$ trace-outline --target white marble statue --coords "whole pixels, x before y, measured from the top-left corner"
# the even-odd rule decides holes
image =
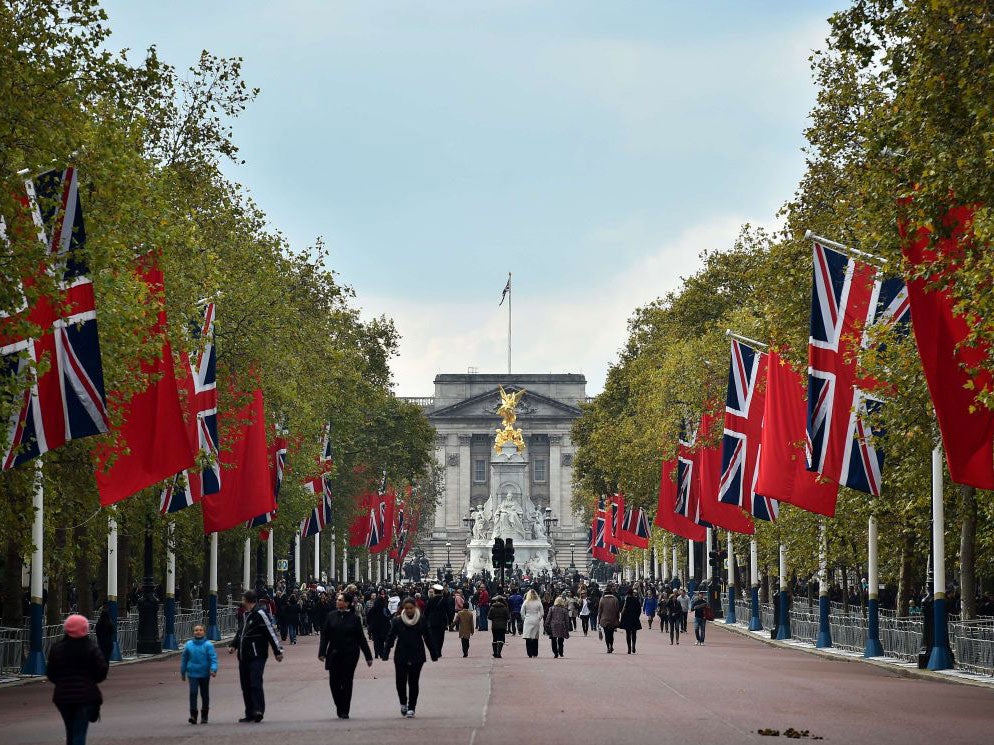
[[[537,540],[545,540],[547,536],[545,530],[544,521],[541,511],[535,510],[532,517],[532,537]]]
[[[478,507],[474,510],[472,534],[474,539],[485,539],[485,529],[486,517],[482,508],[483,507]]]
[[[521,509],[515,501],[512,493],[508,491],[503,500],[497,507],[494,514],[494,524],[492,538],[507,537],[524,537],[524,529]]]

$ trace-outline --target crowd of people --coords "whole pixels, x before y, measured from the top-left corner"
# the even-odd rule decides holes
[[[284,643],[296,644],[299,636],[319,635],[318,658],[327,672],[332,698],[338,718],[349,719],[354,677],[361,656],[370,667],[375,659],[393,660],[400,714],[413,719],[419,699],[421,670],[428,660],[437,661],[442,655],[448,631],[458,635],[462,657],[469,657],[471,641],[479,633],[489,633],[492,658],[502,659],[509,637],[522,637],[526,658],[539,658],[541,637],[547,637],[553,659],[564,658],[570,634],[596,635],[604,642],[606,654],[614,654],[616,632],[623,629],[628,654],[637,654],[637,640],[644,616],[650,629],[658,616],[660,629],[676,645],[693,616],[696,643],[703,646],[710,609],[702,591],[690,596],[677,579],[664,582],[607,583],[602,589],[596,582],[562,576],[532,581],[516,579],[502,586],[485,576],[435,583],[321,585],[312,581],[293,589],[281,583],[276,587],[245,591],[238,614],[238,629],[227,650],[237,661],[244,708],[242,723],[260,723],[265,716],[264,670],[271,654],[277,662],[283,661]],[[109,651],[103,639],[91,640],[87,618],[73,614],[64,623],[65,636],[54,645],[49,656],[48,676],[55,685],[54,701],[65,722],[68,744],[84,743],[89,722],[98,721],[102,699],[98,685],[107,675]],[[196,626],[180,657],[180,676],[189,686],[189,723],[206,724],[209,720],[211,679],[218,673],[218,655],[203,626]]]

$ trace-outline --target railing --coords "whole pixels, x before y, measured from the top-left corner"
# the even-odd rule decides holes
[[[19,628],[5,627],[0,627],[0,674],[19,674],[25,654],[23,650],[24,640],[23,630]]]
[[[227,606],[219,606],[217,612],[218,628],[222,637],[233,636],[237,630],[237,615],[238,605],[229,605]]]
[[[956,668],[973,673],[994,676],[994,619],[987,617],[971,621],[960,621],[957,616],[949,616],[950,643],[954,652]],[[880,640],[885,656],[906,662],[916,662],[922,645],[924,625],[922,616],[898,617],[892,611],[879,616]],[[852,606],[849,613],[844,612],[840,603],[831,603],[829,621],[833,647],[861,654],[865,648],[867,632],[867,622],[858,606]],[[791,635],[793,639],[814,644],[817,639],[819,624],[818,607],[797,603],[790,610]],[[736,599],[736,625],[747,626],[751,615],[751,608],[748,599]],[[760,615],[765,631],[773,628],[774,609],[771,603],[760,604]]]

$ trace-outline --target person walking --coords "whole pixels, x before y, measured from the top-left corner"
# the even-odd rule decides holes
[[[680,617],[681,630],[683,633],[687,633],[689,611],[690,607],[690,598],[685,589],[681,589],[678,597],[681,608],[681,619]]]
[[[652,624],[658,608],[658,600],[655,589],[649,589],[643,602],[643,612],[647,618],[648,628],[651,632],[652,628]]]
[[[490,600],[490,595],[484,584],[480,581],[475,598],[475,602],[477,609],[477,630],[484,631],[488,630],[488,616]]]
[[[523,623],[522,634],[525,640],[527,657],[532,658],[538,656],[538,640],[543,627],[544,615],[542,602],[534,589],[529,589],[525,595],[522,610]]]
[[[112,655],[115,626],[114,622],[111,620],[109,612],[105,609],[101,613],[95,625],[94,629],[98,647],[109,664]]]
[[[340,592],[336,597],[336,608],[328,613],[320,632],[318,659],[323,662],[329,674],[329,685],[339,719],[349,719],[355,671],[361,651],[368,666],[372,665],[372,654],[363,631],[360,618],[354,610],[352,597]]]
[[[378,593],[367,615],[366,626],[370,637],[373,643],[373,656],[379,658],[382,654],[383,648],[390,626],[390,617],[387,607],[387,600],[383,593]]]
[[[695,645],[699,646],[703,646],[705,642],[706,626],[710,609],[710,606],[703,591],[699,591],[696,597],[693,601],[690,607],[690,611],[694,614],[694,623]]]
[[[444,642],[446,628],[450,621],[450,613],[447,607],[446,599],[443,594],[445,588],[440,584],[435,584],[430,589],[424,615],[424,619],[432,639],[432,645],[437,655],[440,656]]]
[[[67,745],[84,745],[89,724],[98,720],[102,697],[98,684],[106,679],[108,668],[107,660],[93,640],[88,637],[89,621],[82,615],[74,614],[67,617],[63,624],[64,636],[54,643],[48,656],[46,674],[48,678],[54,685],[52,700],[64,721]]]
[[[464,659],[468,656],[471,637],[475,630],[474,616],[472,611],[465,606],[456,613],[456,626],[460,640]]]
[[[301,611],[300,605],[297,593],[292,593],[286,600],[283,607],[284,624],[289,637],[289,641],[291,645],[296,645]]]
[[[603,630],[607,653],[614,653],[614,638],[615,630],[620,626],[620,604],[613,584],[609,584],[600,599],[598,606],[598,624]]]
[[[202,725],[208,723],[209,709],[209,689],[210,679],[216,676],[218,665],[218,659],[213,643],[207,639],[204,626],[199,624],[193,627],[193,638],[186,642],[182,651],[180,670],[182,681],[189,681],[189,702],[190,716],[188,720],[190,724],[197,724],[198,706],[198,691],[201,704],[200,712]]]
[[[553,606],[548,609],[545,618],[545,626],[546,632],[550,638],[553,653],[556,660],[564,655],[564,641],[570,636],[571,621],[567,605],[567,600],[564,596],[560,596],[555,599]]]
[[[410,718],[414,718],[419,695],[419,685],[421,670],[426,661],[425,648],[433,661],[437,661],[438,655],[433,646],[432,637],[419,609],[411,598],[407,598],[403,601],[401,613],[392,621],[382,659],[387,660],[395,643],[394,660],[397,690],[400,704],[401,715]]]
[[[492,598],[488,618],[491,628],[492,635],[493,657],[499,659],[502,655],[502,648],[505,644],[507,628],[511,618],[508,604],[503,596],[498,595]]]
[[[678,595],[675,591],[669,597],[666,603],[666,608],[670,633],[670,643],[679,645],[679,641],[682,624],[682,607]]]
[[[511,621],[509,627],[512,635],[517,635],[522,633],[523,629],[523,620],[521,615],[521,611],[524,599],[519,590],[515,586],[514,590],[507,599],[508,608],[509,608]]]
[[[588,635],[591,614],[589,597],[585,591],[581,591],[580,596],[580,605],[579,616],[584,637]]]
[[[249,590],[243,594],[243,612],[239,619],[237,631],[229,646],[229,654],[237,653],[239,665],[239,677],[245,710],[245,716],[238,721],[242,723],[259,722],[263,721],[265,710],[265,700],[263,684],[264,671],[270,647],[277,662],[283,661],[283,650],[269,614],[267,605],[259,602],[255,591]]]
[[[625,630],[627,650],[627,654],[636,654],[636,649],[637,631],[643,628],[640,619],[642,605],[634,590],[630,590],[625,597],[620,616],[620,627]]]

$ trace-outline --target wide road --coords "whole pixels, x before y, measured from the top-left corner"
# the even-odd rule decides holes
[[[447,634],[443,659],[425,667],[416,720],[401,719],[393,682],[393,664],[376,661],[372,670],[360,663],[350,721],[335,718],[325,672],[316,658],[317,637],[302,637],[280,664],[271,659],[266,671],[267,717],[261,725],[235,723],[242,710],[235,660],[222,652],[220,673],[212,684],[211,724],[204,726],[187,724],[187,686],[178,679],[178,658],[115,667],[105,685],[102,720],[90,728],[91,743],[237,743],[249,738],[272,745],[324,743],[475,745],[601,745],[606,744],[783,742],[756,734],[759,728],[808,730],[828,742],[893,745],[932,741],[948,745],[994,742],[994,691],[938,681],[905,678],[878,667],[773,647],[718,627],[710,627],[707,646],[694,647],[691,636],[675,647],[657,631],[642,630],[637,656],[626,656],[623,634],[610,656],[595,636],[574,635],[566,644],[566,658],[554,660],[544,638],[539,659],[526,659],[521,639],[511,639],[501,661],[490,658],[489,634],[477,633],[468,659],[462,659],[456,634]],[[0,744],[64,743],[62,723],[50,701],[52,687],[45,682],[0,690]]]

